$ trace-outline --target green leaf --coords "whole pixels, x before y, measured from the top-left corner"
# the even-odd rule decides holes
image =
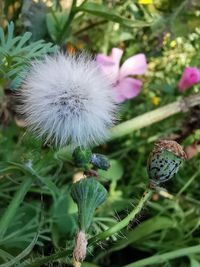
[[[15,257],[9,261],[8,260],[5,264],[1,264],[0,266],[3,267],[11,267],[13,266],[28,255],[31,252],[37,241],[38,237],[38,235],[40,234],[36,233],[33,239],[27,248],[26,248],[19,254]]]
[[[200,252],[200,245],[195,245],[197,246],[189,246],[178,249],[174,249],[168,252],[162,254],[151,256],[141,260],[139,260],[130,264],[123,266],[124,267],[137,267],[150,266],[154,266],[168,261],[174,259],[181,257],[190,256],[188,255],[197,254],[197,256]]]
[[[52,13],[48,13],[46,16],[46,23],[49,35],[51,36],[52,40],[56,41],[54,42],[59,42],[60,40],[61,31],[62,32],[64,27],[66,23],[68,18],[68,14],[66,11],[60,12],[53,12],[52,10]]]
[[[83,11],[103,18],[109,21],[112,21],[128,27],[146,27],[151,25],[151,23],[143,21],[135,21],[124,18],[115,13],[111,10],[107,9],[105,6],[94,3],[86,3],[88,2],[84,3],[78,7],[76,7],[76,10],[79,11]]]
[[[82,263],[82,267],[99,267],[99,266],[92,263],[84,262]]]
[[[107,171],[101,170],[98,171],[100,176],[109,180],[116,181],[120,179],[123,175],[123,171],[124,172],[122,164],[119,161],[115,160],[110,160],[110,167]]]
[[[163,230],[165,229],[172,228],[175,226],[173,221],[170,219],[166,217],[162,217],[158,216],[159,217],[154,217],[140,224],[134,229],[132,231],[128,232],[126,239],[123,239],[116,243],[110,251],[116,251],[122,249],[131,244],[137,241],[141,240],[151,234],[157,231]]]
[[[2,238],[5,234],[10,224],[14,218],[16,213],[24,198],[27,192],[28,192],[32,185],[33,181],[32,177],[26,177],[20,185],[18,190],[13,197],[12,200],[7,208],[1,217],[0,222],[0,238]]]
[[[13,90],[19,87],[26,74],[28,70],[28,66],[29,62],[33,59],[40,58],[48,53],[53,53],[56,51],[57,47],[50,43],[46,43],[42,40],[29,44],[30,39],[32,34],[30,32],[26,32],[20,36],[14,36],[14,26],[13,22],[9,22],[7,29],[7,35],[0,27],[0,59],[2,63],[0,67],[0,70],[3,75],[1,77],[2,83],[10,81],[10,85]]]
[[[190,260],[190,267],[200,267],[200,262],[195,259],[191,257]]]
[[[51,212],[51,216],[53,220],[53,235],[56,231],[56,234],[58,238],[59,239],[63,238],[64,235],[66,239],[67,238],[72,238],[75,234],[77,230],[76,216],[77,208],[76,204],[73,201],[70,195],[69,188],[65,187],[60,193],[59,197],[55,200],[52,206]]]

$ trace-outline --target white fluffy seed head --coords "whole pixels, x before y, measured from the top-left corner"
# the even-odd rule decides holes
[[[26,78],[20,91],[20,96],[22,104],[19,109],[21,113],[25,116],[26,123],[30,130],[36,132],[39,137],[43,137],[48,141],[54,142],[56,146],[63,146],[70,143],[74,146],[78,146],[85,147],[94,144],[98,144],[104,141],[108,133],[108,128],[112,126],[115,120],[116,106],[114,100],[113,91],[109,83],[96,64],[93,60],[83,54],[76,56],[66,56],[62,54],[57,54],[53,56],[48,56],[42,61],[36,61],[32,63],[30,70]]]

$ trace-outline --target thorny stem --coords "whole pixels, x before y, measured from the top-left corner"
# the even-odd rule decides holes
[[[134,219],[138,213],[140,213],[145,204],[151,197],[154,191],[150,188],[148,188],[144,193],[138,204],[124,219],[105,231],[89,239],[88,243],[89,243],[88,247],[92,245],[113,235],[120,231],[128,225],[130,221]],[[42,258],[38,258],[33,262],[29,264],[26,265],[26,267],[38,267],[49,262],[53,262],[59,259],[70,255],[72,251],[68,250],[63,250],[65,251],[58,252],[49,256],[47,256]]]
[[[200,93],[198,93],[193,95],[186,98],[181,99],[169,104],[162,107],[146,113],[142,115],[136,117],[130,120],[124,122],[112,128],[110,132],[110,136],[109,139],[112,140],[122,137],[135,131],[148,126],[152,124],[163,120],[175,114],[182,112],[187,112],[190,108],[200,104]]]
[[[64,258],[65,258],[69,261],[67,262],[70,263],[70,259],[68,257],[69,250],[67,248],[66,250],[60,251],[50,255],[50,256],[43,257],[39,257],[34,260],[34,262],[30,263],[25,263],[27,262],[22,263],[22,265],[20,266],[27,267],[38,267],[43,266],[43,265],[48,263],[49,262],[54,262],[59,259]]]
[[[124,228],[135,218],[138,213],[140,213],[145,204],[151,197],[153,193],[153,190],[150,188],[148,188],[144,193],[138,204],[125,218],[113,226],[101,233],[89,239],[88,244],[89,242],[89,246],[90,246],[95,243],[97,243],[102,240],[104,240],[109,237],[115,234],[120,231]]]

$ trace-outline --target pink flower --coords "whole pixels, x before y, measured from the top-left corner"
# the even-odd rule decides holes
[[[198,68],[194,67],[187,67],[185,68],[180,81],[178,85],[179,92],[180,91],[184,91],[188,88],[197,83],[200,82],[200,70]]]
[[[136,75],[140,75],[146,73],[147,67],[146,58],[144,54],[138,54],[129,58],[123,63],[120,68],[120,63],[123,52],[124,51],[118,48],[113,48],[111,54],[112,55],[107,56],[103,54],[97,54],[96,60],[100,65],[103,72],[108,76],[112,83],[116,93],[116,101],[119,103],[137,96],[141,90],[142,82],[139,80],[129,76]]]

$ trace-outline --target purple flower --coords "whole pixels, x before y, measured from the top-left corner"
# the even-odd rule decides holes
[[[178,87],[179,91],[184,91],[193,85],[199,82],[200,82],[200,70],[198,68],[194,67],[186,67],[183,72],[180,82],[179,81]]]
[[[142,82],[139,80],[129,76],[136,75],[140,75],[146,73],[147,67],[146,58],[144,54],[138,54],[129,58],[123,63],[120,68],[120,63],[123,52],[124,51],[118,48],[113,48],[111,54],[112,55],[107,56],[103,54],[98,54],[95,60],[99,63],[102,70],[108,77],[112,83],[114,89],[116,94],[116,101],[119,103],[137,96],[141,90]]]

